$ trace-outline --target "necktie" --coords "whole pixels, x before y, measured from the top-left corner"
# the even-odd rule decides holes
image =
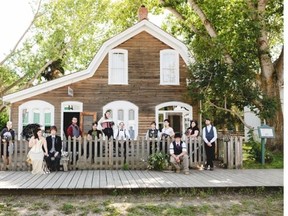
[[[52,137],[52,151],[55,151],[55,137]]]

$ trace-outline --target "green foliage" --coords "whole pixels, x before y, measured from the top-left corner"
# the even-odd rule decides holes
[[[249,133],[249,138],[247,142],[243,144],[248,146],[247,151],[248,155],[248,159],[253,160],[256,162],[261,163],[262,156],[261,151],[261,143],[256,141],[255,140],[253,136],[253,130],[250,130]],[[273,160],[273,156],[271,152],[267,149],[265,149],[265,163],[271,163]]]
[[[73,204],[67,203],[63,204],[59,209],[59,211],[60,211],[65,214],[67,214],[65,215],[71,214],[75,212],[76,208]]]
[[[4,111],[5,112],[0,112],[0,130],[5,127],[7,122],[9,119],[8,113]]]
[[[129,170],[129,165],[130,164],[127,163],[123,164],[123,165],[122,169],[125,170]]]
[[[168,165],[168,155],[163,152],[159,151],[161,152],[156,152],[150,155],[148,159],[148,169],[159,170],[159,171],[165,169]]]

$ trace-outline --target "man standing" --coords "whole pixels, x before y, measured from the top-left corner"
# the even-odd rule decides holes
[[[205,171],[206,170],[210,167],[210,171],[213,171],[214,167],[213,163],[215,151],[215,142],[217,139],[217,132],[215,126],[212,126],[211,124],[211,120],[208,118],[206,118],[205,122],[206,126],[204,127],[202,131],[203,133],[203,137],[205,149],[206,154],[207,162],[204,167]]]
[[[176,133],[174,139],[175,137],[175,141],[173,141],[170,145],[170,161],[172,165],[176,170],[176,173],[180,173],[180,165],[182,161],[183,163],[183,170],[186,175],[190,174],[189,171],[189,164],[187,152],[187,146],[185,142],[181,141],[181,135],[180,133]]]
[[[78,138],[81,137],[82,133],[82,132],[78,125],[77,126],[77,121],[78,121],[76,117],[74,117],[73,116],[72,121],[71,125],[67,128],[67,137],[71,136],[69,137],[73,138],[74,137]]]
[[[50,130],[51,131],[51,135],[46,138],[47,145],[48,151],[49,156],[45,158],[47,165],[48,169],[51,171],[59,171],[60,169],[60,164],[61,154],[62,144],[61,137],[57,135],[56,136],[57,131],[57,127],[56,126],[52,126]]]

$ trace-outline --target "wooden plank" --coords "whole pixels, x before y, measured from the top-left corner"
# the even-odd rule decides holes
[[[143,172],[147,172],[146,170],[142,171],[143,170],[135,170],[132,175],[135,175],[133,176],[137,175],[139,180],[138,179],[139,183],[138,182],[136,183],[140,186],[138,187],[147,188],[151,187],[151,185],[150,180],[146,177],[147,176],[143,174]]]
[[[131,177],[132,177],[138,186],[138,188],[146,188],[146,185],[140,177],[137,172],[138,171],[134,171],[134,170],[130,172]]]
[[[154,180],[149,173],[151,171],[143,170],[145,171],[138,172],[138,176],[139,174],[141,178],[145,184],[146,184],[147,188],[154,188],[158,186],[156,185]]]
[[[12,174],[5,177],[6,178],[1,179],[0,186],[0,187],[7,188],[8,188],[13,185],[13,181],[17,180],[18,178],[19,180],[19,175],[21,175],[21,173],[19,173],[15,171],[11,173]]]
[[[130,188],[130,184],[126,176],[123,172],[123,170],[119,170],[117,171],[119,176],[119,177],[121,180],[123,187],[124,188]]]
[[[10,175],[13,175],[14,172],[8,171],[10,172],[6,171],[0,171],[0,180],[4,179]]]
[[[106,170],[105,173],[106,171],[105,175],[106,173],[107,184],[106,188],[115,188],[115,184],[113,176],[111,170]]]
[[[139,187],[137,183],[131,174],[130,171],[126,170],[128,171],[123,171],[123,172],[126,176],[129,182],[130,186],[130,188],[138,188]]]
[[[94,171],[93,172],[93,178],[91,186],[91,188],[100,188],[100,170],[96,170]]]
[[[46,174],[45,178],[33,188],[44,188],[42,189],[48,188],[48,189],[52,188],[52,187],[57,181],[60,176],[59,174],[58,176],[56,172],[53,172],[49,174]],[[32,185],[28,186],[31,188]]]
[[[60,186],[59,188],[68,188],[68,186],[74,177],[74,176],[76,173],[76,171],[69,171],[67,177],[66,178]]]
[[[114,181],[115,188],[122,188],[123,186],[117,170],[113,170],[112,173],[112,174]]]
[[[66,181],[66,179],[68,175],[69,172],[58,172],[56,173],[57,177],[59,175],[58,179],[57,179],[51,187],[51,188],[56,189],[60,188],[61,184],[65,181]]]
[[[100,179],[99,180],[99,187],[102,188],[106,188],[107,184],[106,174],[105,170],[100,170],[99,175]]]
[[[78,181],[81,176],[82,172],[83,171],[78,171],[80,170],[76,171],[75,172],[75,173],[68,186],[66,187],[71,189],[73,188],[76,188],[77,186]]]
[[[87,172],[86,178],[84,183],[83,188],[91,188],[92,187],[93,177],[94,172],[90,170]]]
[[[161,178],[162,179],[165,179],[165,182],[161,182],[164,184],[164,188],[173,187],[181,187],[181,183],[179,182],[177,177],[175,175],[177,174],[173,172],[160,172],[154,171],[150,171],[148,172],[154,175],[158,176],[159,182]]]
[[[44,174],[43,175],[39,174],[35,174],[35,175],[32,174],[30,175],[34,177],[31,178],[22,185],[21,188],[27,188],[32,184],[39,179],[41,179],[42,181]]]
[[[31,180],[33,176],[30,172],[24,171],[20,172],[19,171],[19,176],[17,180],[12,183],[14,188],[19,188],[20,190],[21,186],[21,184],[22,186],[25,182],[30,180],[30,178]]]
[[[76,188],[84,188],[84,185],[87,177],[88,171],[87,170],[83,170],[82,172],[81,170],[80,179],[79,177],[78,181],[76,185]]]

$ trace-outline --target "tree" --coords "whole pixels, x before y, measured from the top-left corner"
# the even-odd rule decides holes
[[[172,15],[164,27],[168,31],[174,35],[182,38],[190,47],[196,60],[195,64],[191,66],[191,79],[190,92],[194,95],[203,100],[204,105],[236,115],[245,124],[242,118],[242,113],[238,110],[243,110],[244,106],[248,106],[255,110],[259,110],[258,114],[262,120],[275,127],[276,137],[274,144],[277,148],[282,148],[283,140],[283,115],[280,100],[280,91],[283,84],[283,45],[275,61],[272,60],[272,47],[283,43],[283,1],[251,0],[237,0],[233,1],[215,0],[211,5],[211,1],[179,0],[175,1],[167,0],[161,0],[162,6],[170,11]]]

